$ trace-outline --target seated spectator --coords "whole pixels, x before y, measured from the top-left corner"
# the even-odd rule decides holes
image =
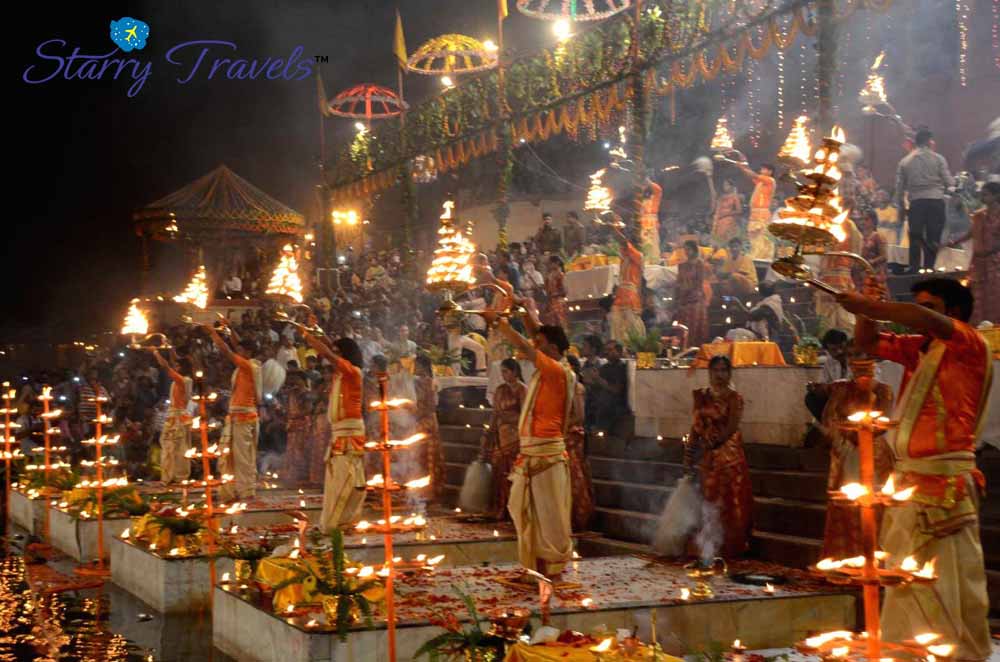
[[[850,340],[846,333],[837,329],[832,329],[823,336],[821,343],[826,353],[826,357],[819,381],[820,384],[828,384],[837,381],[851,379],[852,376],[848,362],[848,355]],[[827,403],[827,397],[821,389],[810,388],[805,398],[805,404],[816,420],[822,420],[824,409]]]
[[[758,285],[758,278],[753,261],[744,251],[743,240],[737,237],[732,239],[728,243],[728,254],[721,262],[716,271],[717,282],[714,289],[720,301],[724,301],[723,297],[734,297],[743,301],[754,293]]]

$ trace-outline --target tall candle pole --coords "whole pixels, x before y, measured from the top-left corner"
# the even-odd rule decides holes
[[[43,411],[42,415],[43,423],[44,455],[43,493],[45,501],[43,532],[43,539],[47,545],[50,541],[50,499],[49,490],[51,455],[51,449],[50,440],[51,430],[49,424],[49,420],[51,416],[50,403],[52,397],[50,393],[51,387],[47,386],[43,386],[43,394],[38,398],[42,401],[43,407]]]
[[[392,531],[392,504],[390,487],[392,483],[391,464],[391,448],[388,442],[390,438],[388,394],[388,374],[381,371],[378,375],[380,398],[379,406],[381,422],[382,446],[381,452],[383,465],[384,487],[382,491],[383,515],[386,524],[384,535],[385,567],[388,573],[386,580],[386,603],[388,647],[388,658],[390,662],[395,662],[396,656],[395,608],[394,593],[394,565]]]
[[[215,527],[213,497],[212,492],[210,460],[212,455],[209,449],[207,399],[211,398],[213,394],[205,395],[204,373],[200,370],[195,373],[195,381],[198,393],[199,419],[199,429],[201,444],[201,456],[205,491],[206,513],[206,520],[209,534],[209,553],[214,546],[211,542],[216,532]],[[214,600],[214,588],[216,584],[216,567],[214,554],[209,554],[210,596],[210,605]]]
[[[874,503],[868,499],[863,499],[861,505],[862,535],[863,552],[865,559],[863,571],[863,598],[866,630],[868,634],[867,651],[869,659],[876,660],[881,659],[881,636],[879,604],[880,583],[875,562],[877,527]],[[874,494],[874,419],[869,416],[865,418],[857,429],[861,484],[867,489],[869,494]]]
[[[10,416],[12,412],[12,401],[14,397],[14,392],[10,387],[10,382],[3,382],[4,418],[4,450],[5,472],[5,534],[9,545],[11,523],[10,512],[11,488],[11,475],[12,471],[11,464],[13,457],[11,446],[13,439],[11,435],[12,425]]]

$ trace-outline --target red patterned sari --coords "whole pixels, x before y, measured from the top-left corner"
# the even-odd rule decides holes
[[[493,503],[496,520],[508,518],[507,504],[510,491],[510,482],[508,478],[519,452],[519,442],[518,423],[522,404],[526,395],[526,387],[520,383],[513,387],[503,382],[496,390],[493,397],[494,411],[489,430],[486,434],[483,444],[491,465],[494,485],[494,498]]]
[[[585,400],[585,387],[577,382],[569,432],[566,437],[566,448],[569,458],[569,464],[572,499],[571,521],[573,530],[578,532],[588,530],[595,506],[595,498],[589,465],[585,452],[585,432],[583,427]]]
[[[698,465],[701,481],[702,494],[706,502],[717,507],[724,535],[717,554],[726,558],[737,557],[745,553],[751,531],[753,498],[748,465],[742,445],[742,436],[738,429],[743,409],[743,400],[739,393],[730,389],[719,397],[709,388],[693,390],[694,410],[694,422],[691,429],[691,441],[699,446],[702,454]],[[736,431],[726,436],[731,429]]]

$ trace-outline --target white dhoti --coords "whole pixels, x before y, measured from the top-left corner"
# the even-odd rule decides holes
[[[170,409],[160,435],[160,442],[161,452],[160,457],[161,481],[165,483],[177,482],[189,479],[191,471],[190,459],[183,455],[190,449],[190,418],[184,410]]]
[[[635,335],[644,336],[646,332],[645,326],[640,313],[629,308],[623,307],[613,306],[609,313],[608,318],[611,338],[616,341],[624,343],[628,341],[630,335]]]
[[[559,574],[572,558],[571,516],[572,502],[569,467],[563,440],[522,438],[520,454],[510,475],[511,486],[508,509],[517,531],[519,559],[522,566],[549,575]],[[539,567],[539,561],[544,562],[544,567]]]
[[[355,524],[360,518],[366,495],[366,479],[364,461],[364,445],[365,441],[364,424],[361,419],[346,419],[331,423],[333,437],[325,457],[325,469],[323,499],[323,505],[320,522],[320,529],[327,532]]]
[[[940,643],[952,644],[957,647],[951,660],[982,661],[990,657],[991,649],[988,621],[989,602],[978,520],[978,489],[969,472],[955,477],[964,483],[965,498],[951,505],[950,509],[913,501],[885,510],[880,545],[893,558],[899,560],[913,555],[920,565],[935,558],[936,581],[929,584],[916,583],[887,589],[882,611],[883,636],[890,641],[902,641],[924,632],[941,633]],[[897,471],[919,461],[904,459],[897,467]],[[968,460],[968,468],[974,469],[974,460]]]
[[[259,432],[259,422],[256,417],[256,408],[233,407],[226,418],[219,445],[223,454],[218,463],[220,473],[234,475],[234,480],[223,485],[220,490],[220,498],[224,501],[253,497],[255,493],[257,474],[257,447]]]

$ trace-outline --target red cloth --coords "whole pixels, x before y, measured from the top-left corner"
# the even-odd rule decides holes
[[[726,558],[738,557],[745,552],[752,527],[753,496],[748,464],[743,450],[741,433],[737,430],[727,438],[722,438],[732,420],[741,418],[743,406],[743,398],[734,391],[729,391],[728,396],[718,400],[709,388],[693,390],[694,408],[694,421],[691,431],[692,442],[702,445],[704,452],[699,466],[701,477],[701,487],[705,500],[718,507],[724,534],[723,543],[717,554]]]

